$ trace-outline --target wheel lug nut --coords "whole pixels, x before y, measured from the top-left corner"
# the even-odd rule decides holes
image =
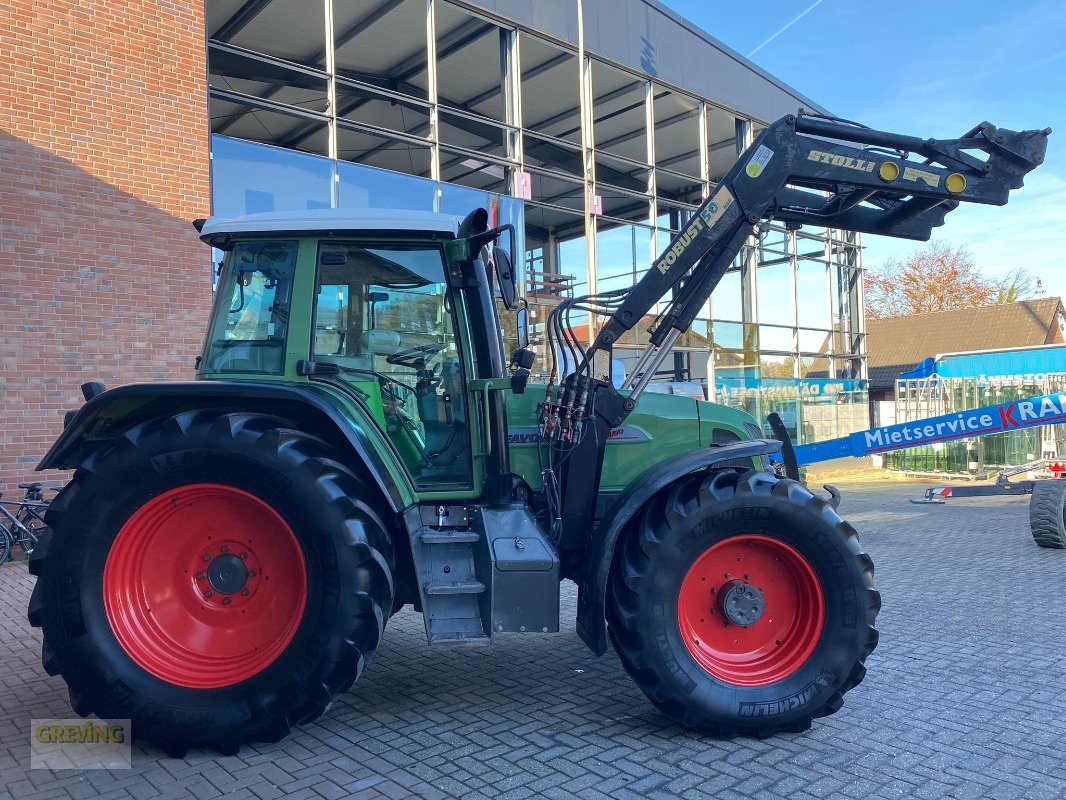
[[[214,593],[213,591],[207,590],[209,591],[205,592],[205,597],[209,598],[213,597]]]
[[[223,602],[226,606],[232,603],[232,597],[226,597],[224,598]]]
[[[196,574],[196,578],[199,580],[203,580],[207,578],[207,574],[206,573],[201,571]]]
[[[221,547],[221,551],[225,553],[227,553],[230,551],[230,547],[227,545],[222,545]]]
[[[241,595],[244,596],[248,596],[250,593],[249,589],[246,588],[241,591]]]
[[[249,556],[249,554],[246,550],[239,555],[239,558],[243,559],[247,559]]]
[[[251,570],[247,573],[249,577],[256,577],[257,575],[257,571],[255,570]]]
[[[746,573],[744,576],[745,581],[746,580],[750,580],[751,579],[751,575]]]
[[[212,557],[210,553],[205,553],[202,557],[204,561],[209,561],[213,558]]]

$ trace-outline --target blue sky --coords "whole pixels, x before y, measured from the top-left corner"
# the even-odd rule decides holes
[[[995,276],[1023,266],[1042,279],[1046,294],[1066,296],[1066,4],[1063,0],[996,2],[988,0],[820,0],[745,0],[741,2],[712,2],[708,0],[665,0],[667,5],[745,57],[798,16],[802,17],[751,56],[752,61],[833,113],[878,128],[925,137],[955,138],[983,120],[1012,129],[1053,127],[1045,163],[1027,176],[1025,187],[1012,193],[1007,207],[965,205],[948,215],[946,224],[934,232],[934,238],[969,248],[982,272]],[[912,252],[920,243],[866,235],[865,264],[870,268]]]

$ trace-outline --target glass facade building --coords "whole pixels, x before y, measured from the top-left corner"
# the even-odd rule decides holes
[[[463,215],[478,205],[488,207],[498,223],[512,222],[519,231],[524,290],[537,324],[560,297],[626,287],[637,281],[763,126],[805,100],[650,0],[601,1],[467,2],[448,0],[207,0],[214,214],[224,215],[302,208],[351,207],[416,209]],[[801,441],[829,438],[868,426],[859,237],[835,229],[791,231],[769,223],[746,247],[656,381],[660,390],[694,392],[762,416],[776,409]],[[649,317],[616,350],[617,357],[631,362],[646,339]],[[702,60],[721,58],[722,92],[708,90]],[[593,337],[597,320],[579,320],[579,336]]]

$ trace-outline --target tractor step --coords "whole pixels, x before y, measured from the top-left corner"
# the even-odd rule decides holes
[[[489,563],[490,558],[483,532],[473,521],[469,508],[462,506],[425,505],[410,517],[412,553],[416,567],[427,635],[431,644],[451,646],[491,643],[488,619],[490,605],[491,579],[480,573],[478,565]]]
[[[476,531],[461,531],[428,529],[421,532],[420,537],[421,542],[425,544],[449,544],[470,543],[477,542],[481,536]]]
[[[486,645],[491,643],[491,638],[485,631],[479,619],[459,619],[457,620],[430,620],[428,627],[428,637],[430,644],[448,646]]]
[[[450,595],[479,594],[485,591],[486,587],[482,582],[474,580],[466,580],[464,581],[432,581],[424,584],[424,589],[427,595]]]

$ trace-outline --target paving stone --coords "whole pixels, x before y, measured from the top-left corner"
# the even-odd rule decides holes
[[[1057,800],[1066,797],[1066,771],[1060,750],[1066,734],[1060,696],[1066,683],[1066,642],[1052,621],[1066,618],[1066,552],[1037,549],[1029,535],[1026,498],[982,498],[941,506],[911,506],[925,484],[882,481],[843,486],[842,514],[857,527],[875,562],[883,603],[880,645],[869,661],[866,681],[847,695],[844,708],[803,734],[718,742],[671,724],[643,697],[612,654],[596,659],[572,632],[577,589],[563,583],[563,633],[541,637],[504,634],[492,648],[430,649],[421,618],[407,609],[391,619],[378,657],[350,693],[340,698],[326,716],[297,730],[282,743],[247,746],[234,758],[199,751],[182,760],[168,759],[154,746],[135,744],[133,769],[107,772],[29,771],[29,719],[72,715],[63,680],[46,676],[40,664],[40,635],[23,618],[34,580],[19,562],[0,567],[0,595],[11,612],[0,621],[0,798],[208,798],[221,795],[268,800],[296,795],[377,800],[515,798],[658,798],[801,800],[815,798],[1023,798]],[[1025,592],[1009,591],[1024,576]]]

